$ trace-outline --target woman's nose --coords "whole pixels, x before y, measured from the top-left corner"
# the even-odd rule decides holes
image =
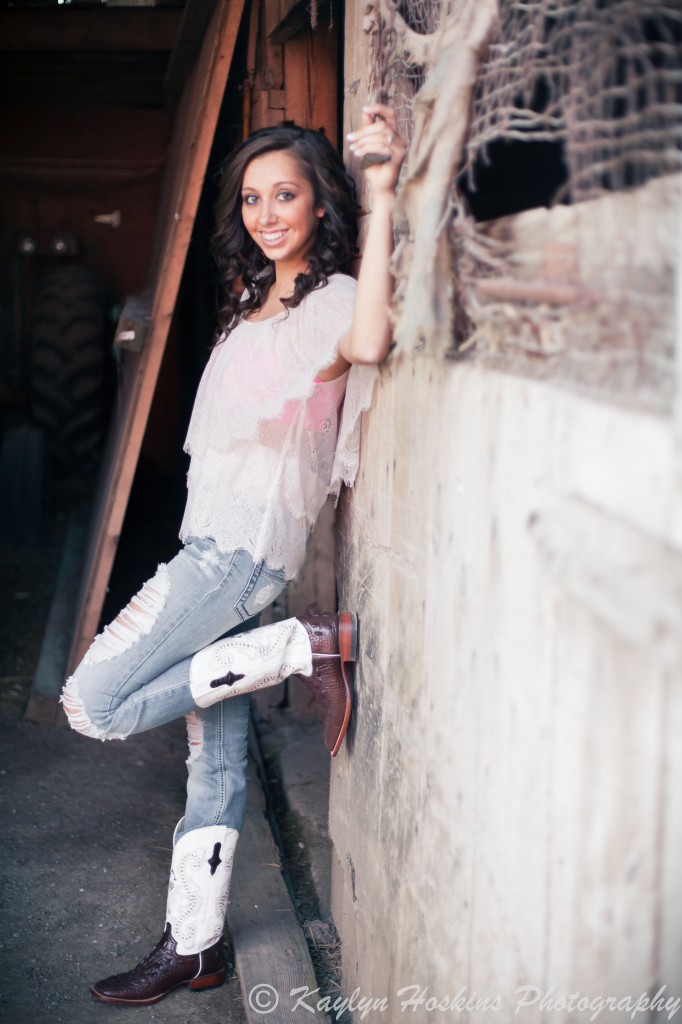
[[[276,213],[272,204],[266,201],[262,201],[259,206],[259,222],[262,224],[272,223],[276,218]]]

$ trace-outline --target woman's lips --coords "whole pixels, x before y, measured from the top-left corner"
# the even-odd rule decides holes
[[[263,241],[269,248],[277,245],[283,241],[287,233],[288,228],[280,231],[271,233],[261,232],[261,237]]]

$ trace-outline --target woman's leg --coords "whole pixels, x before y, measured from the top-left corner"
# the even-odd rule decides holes
[[[155,1002],[180,984],[196,988],[219,983],[224,974],[220,940],[234,853],[244,809],[244,772],[249,691],[280,681],[286,674],[303,672],[323,706],[323,732],[332,756],[338,751],[350,715],[350,691],[344,663],[356,659],[357,625],[354,615],[344,612],[335,615],[302,617],[267,626],[212,643],[189,660],[190,692],[196,700],[196,709],[187,716],[190,750],[187,814],[176,829],[164,936],[150,954],[130,971],[104,979],[91,988],[92,995],[103,1001],[133,1005]]]
[[[351,616],[310,617],[270,626],[215,644],[216,636],[258,614],[285,586],[284,578],[261,564],[254,566],[246,551],[223,556],[210,541],[189,543],[168,566],[163,566],[108,628],[97,638],[64,690],[63,703],[72,726],[83,733],[100,739],[123,738],[185,714],[190,747],[187,809],[175,836],[165,933],[153,951],[131,971],[99,981],[90,991],[101,1001],[138,1005],[156,1001],[180,984],[201,987],[219,982],[224,974],[220,939],[235,847],[244,814],[248,691],[303,671],[325,707],[325,733],[337,738],[329,749],[336,754],[350,713],[350,693],[342,665],[342,633]],[[355,658],[355,634],[346,638],[347,660]],[[208,647],[207,658],[194,659]],[[195,662],[194,687],[189,684]],[[218,678],[210,678],[215,665]]]
[[[123,738],[188,714],[197,708],[189,687],[189,668],[192,655],[226,632],[258,614],[287,585],[283,576],[252,560],[245,550],[223,555],[210,540],[193,540],[167,565],[162,566],[110,625],[97,637],[63,690],[62,702],[72,727],[88,736],[101,739]]]
[[[152,1003],[180,984],[197,988],[219,983],[225,975],[221,939],[235,846],[245,811],[245,774],[249,705],[248,695],[205,709],[197,708],[189,686],[191,656],[230,629],[249,621],[274,599],[287,583],[281,575],[257,564],[243,551],[223,556],[211,541],[192,541],[148,582],[110,626],[97,638],[64,689],[63,704],[72,726],[86,735],[102,739],[121,738],[186,715],[189,743],[187,804],[184,818],[175,833],[165,930],[155,949],[134,970],[100,981],[90,990],[98,1000],[133,1005]]]
[[[247,745],[250,699],[249,695],[238,695],[233,699],[219,703],[208,709],[196,708],[186,716],[189,752],[187,763],[188,773],[186,809],[182,823],[176,835],[176,839],[190,830],[204,826],[222,825],[239,831],[242,827],[246,802],[246,777]]]

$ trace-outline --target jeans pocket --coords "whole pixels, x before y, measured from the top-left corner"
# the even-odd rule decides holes
[[[235,609],[242,619],[244,621],[259,613],[277,597],[285,588],[288,582],[282,570],[274,570],[268,567],[263,561],[255,565],[247,584],[235,605]]]

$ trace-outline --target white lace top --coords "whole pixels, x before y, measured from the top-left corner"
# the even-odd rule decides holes
[[[308,535],[328,494],[338,495],[342,482],[353,485],[359,461],[360,414],[370,405],[377,366],[355,364],[341,378],[325,383],[314,380],[320,371],[334,361],[339,339],[351,326],[357,282],[346,275],[332,275],[327,285],[308,294],[299,306],[267,320],[252,322],[244,319],[214,347],[198,390],[184,448],[192,456],[188,478],[188,498],[179,537],[212,537],[223,552],[245,547],[256,561],[264,560],[272,569],[284,569],[286,577],[293,580],[303,565]]]

